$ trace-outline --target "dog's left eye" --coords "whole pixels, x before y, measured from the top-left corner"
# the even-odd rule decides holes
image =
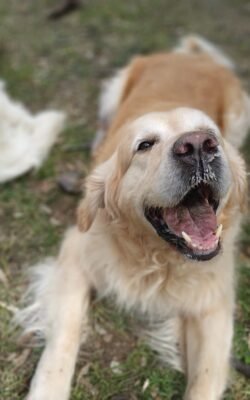
[[[156,142],[155,138],[150,140],[146,140],[141,142],[138,146],[137,151],[144,151],[148,150],[153,147],[153,146]]]

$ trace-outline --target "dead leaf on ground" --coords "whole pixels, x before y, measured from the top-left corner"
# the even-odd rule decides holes
[[[4,284],[4,286],[8,287],[9,283],[7,277],[5,273],[1,268],[0,271],[0,282]]]
[[[26,348],[20,353],[13,353],[9,360],[10,361],[12,362],[14,366],[14,370],[16,371],[17,370],[24,365],[31,353],[32,349],[30,348]]]
[[[10,304],[0,301],[0,307],[14,314],[18,311],[18,308]]]

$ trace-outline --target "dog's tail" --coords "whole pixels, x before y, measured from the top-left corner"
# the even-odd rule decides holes
[[[230,69],[235,69],[235,66],[231,59],[225,55],[219,48],[207,40],[200,36],[192,34],[193,35],[188,35],[183,37],[180,41],[178,46],[173,51],[191,54],[205,54],[210,57],[213,61]]]

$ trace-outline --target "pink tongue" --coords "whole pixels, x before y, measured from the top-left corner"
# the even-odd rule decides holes
[[[215,213],[213,209],[210,205],[207,199],[203,199],[197,203],[197,202],[192,205],[189,204],[188,206],[180,205],[173,208],[169,208],[165,209],[164,214],[164,219],[169,228],[178,236],[182,237],[182,231],[189,235],[192,240],[192,243],[198,246],[205,248],[209,248],[216,244],[216,238],[215,233],[217,226],[217,221]]]

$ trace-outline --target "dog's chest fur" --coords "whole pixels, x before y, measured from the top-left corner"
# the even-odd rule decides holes
[[[186,260],[179,256],[169,247],[164,246],[157,248],[139,238],[135,240],[122,239],[122,232],[114,234],[107,225],[101,227],[105,231],[105,235],[97,231],[95,225],[85,237],[83,246],[86,258],[90,264],[88,269],[90,279],[101,296],[112,296],[121,307],[129,311],[134,311],[148,315],[152,318],[163,318],[176,313],[187,314],[204,313],[216,303],[220,297],[232,295],[224,292],[232,285],[227,281],[232,279],[232,255],[228,253],[219,256],[212,262],[202,263]],[[224,263],[228,268],[223,268]],[[100,229],[100,223],[97,228]]]

